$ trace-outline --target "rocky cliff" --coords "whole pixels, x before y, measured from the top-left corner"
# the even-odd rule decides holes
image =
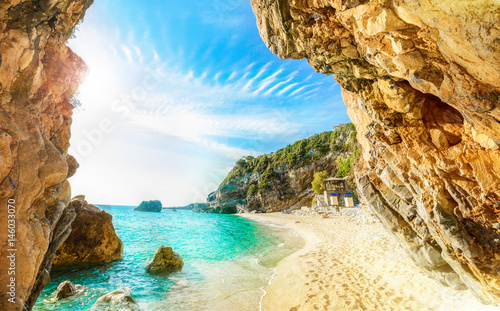
[[[350,116],[358,131],[358,138],[363,147],[363,167],[357,173],[358,190],[388,229],[397,237],[419,265],[443,282],[456,287],[466,286],[485,302],[500,304],[500,102],[500,3],[487,0],[466,1],[410,0],[251,0],[260,33],[267,46],[282,58],[306,58],[314,69],[325,74],[333,74],[343,89],[343,96]]]
[[[11,310],[30,309],[44,286],[49,280],[49,273],[55,251],[72,231],[70,225],[75,216],[74,210],[67,207],[71,196],[70,186],[67,180],[76,170],[77,163],[67,152],[69,145],[71,118],[73,106],[69,103],[85,73],[86,65],[65,44],[75,26],[83,17],[92,0],[69,1],[36,1],[9,0],[0,2],[0,229],[0,283],[3,289],[14,280],[15,292],[2,290],[0,296],[0,310]],[[6,257],[13,255],[14,261]]]
[[[335,131],[321,133],[296,142],[271,154],[255,157],[248,157],[240,159],[216,191],[210,194],[207,199],[208,207],[197,211],[203,211],[219,213],[236,213],[239,207],[249,211],[275,212],[293,207],[310,206],[314,197],[311,184],[315,172],[326,171],[329,176],[335,176],[340,172],[345,178],[358,151],[358,145],[354,126],[350,123],[338,126]]]

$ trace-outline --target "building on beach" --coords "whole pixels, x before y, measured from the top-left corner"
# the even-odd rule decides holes
[[[324,192],[323,194],[324,202],[327,206],[340,207],[354,207],[354,201],[353,192],[351,188],[346,180],[341,178],[335,178],[331,177],[324,180],[323,182]]]

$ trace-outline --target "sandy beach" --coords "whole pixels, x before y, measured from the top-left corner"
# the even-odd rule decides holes
[[[418,267],[379,222],[367,221],[365,217],[334,216],[326,219],[316,216],[304,216],[272,213],[270,214],[242,214],[241,216],[259,221],[283,225],[294,229],[306,242],[303,248],[279,262],[276,268],[278,276],[269,287],[264,288],[267,293],[262,302],[262,311],[337,310],[341,311],[352,310],[472,310],[476,311],[491,310],[500,310],[500,308],[481,304],[469,291],[458,291],[444,286],[430,278]]]

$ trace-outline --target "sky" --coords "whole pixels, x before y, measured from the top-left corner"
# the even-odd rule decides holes
[[[144,200],[161,199],[163,206],[180,206],[195,202],[205,202],[207,195],[216,189],[237,160],[243,156],[269,153],[313,134],[331,130],[332,126],[349,121],[340,93],[340,88],[333,77],[315,73],[305,60],[282,60],[271,53],[260,38],[249,0],[187,0],[181,1],[147,0],[98,0],[92,5],[68,44],[88,65],[89,72],[77,95],[81,105],[74,110],[70,152],[81,165],[76,175],[70,179],[73,195],[84,194],[89,202],[96,204],[137,205]]]

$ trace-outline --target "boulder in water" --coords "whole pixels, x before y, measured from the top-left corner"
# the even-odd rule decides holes
[[[106,263],[122,258],[123,250],[123,243],[117,235],[112,222],[112,216],[98,207],[88,203],[82,194],[73,198],[70,204],[76,211],[76,217],[72,224],[72,229],[71,233],[66,240],[57,251],[53,263],[54,265],[87,263],[96,264]]]
[[[162,210],[162,203],[158,200],[153,200],[149,201],[143,201],[138,207],[134,209],[134,211],[149,212],[161,212]]]
[[[65,298],[73,296],[83,289],[83,286],[79,285],[75,285],[75,284],[68,280],[68,281],[61,282],[57,288],[55,295],[55,299],[58,300],[65,299]]]
[[[128,288],[120,288],[102,296],[96,301],[91,309],[92,311],[103,310],[111,310],[132,311],[136,311],[140,310],[136,300],[131,296],[131,290]]]
[[[177,271],[181,270],[184,264],[182,257],[179,254],[175,253],[171,247],[160,246],[157,250],[152,260],[148,264],[146,268],[146,272],[150,274],[166,274]]]

